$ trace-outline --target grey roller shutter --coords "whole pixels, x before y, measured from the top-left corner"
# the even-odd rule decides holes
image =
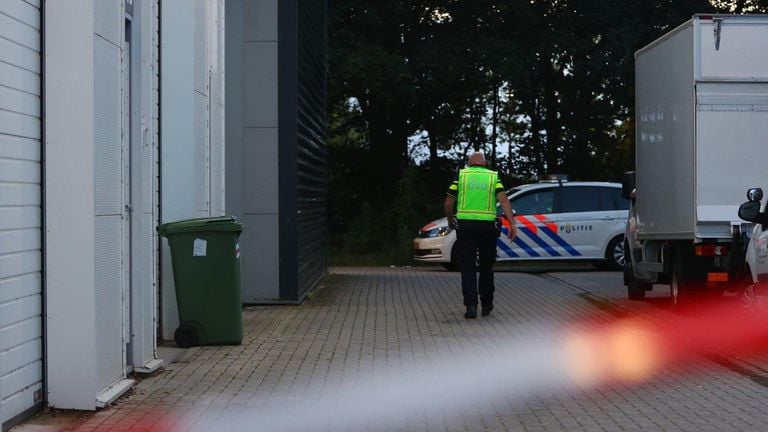
[[[41,238],[41,140],[41,16],[39,0],[2,0],[0,4],[0,423],[5,427],[33,409],[41,402],[42,388],[42,327]]]

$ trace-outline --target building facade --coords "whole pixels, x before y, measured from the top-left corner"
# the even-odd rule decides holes
[[[242,298],[244,303],[299,303],[315,287],[326,270],[327,241],[326,186],[326,68],[327,46],[326,35],[327,9],[325,0],[228,0],[226,5],[227,75],[226,87],[227,195],[227,212],[240,218],[246,225],[242,238],[243,287]]]
[[[172,339],[178,320],[169,248],[156,232],[158,224],[180,219],[235,214],[247,225],[242,246],[245,302],[300,302],[325,273],[325,2],[216,0],[1,0],[0,5],[0,429],[5,429],[41,407],[90,410],[106,406],[132,387],[136,373],[149,373],[164,365],[157,353],[157,339]]]
[[[224,0],[162,0],[161,26],[162,34],[160,85],[162,89],[161,126],[161,154],[162,168],[159,218],[161,224],[182,219],[224,215],[224,158],[225,152],[224,129],[224,83],[225,75]],[[174,331],[179,326],[169,247],[164,241],[161,248],[161,329],[163,339],[172,340]]]
[[[0,5],[0,426],[19,418],[40,405],[43,400],[43,362],[42,207],[42,100],[42,58],[41,53],[42,39],[41,2],[3,1]]]

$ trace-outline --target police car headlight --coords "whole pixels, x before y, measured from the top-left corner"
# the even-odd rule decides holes
[[[431,229],[426,231],[422,231],[420,237],[425,238],[431,238],[447,236],[450,231],[450,228],[446,226],[443,227],[440,227]]]

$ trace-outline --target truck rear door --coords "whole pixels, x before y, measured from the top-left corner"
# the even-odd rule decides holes
[[[747,188],[765,184],[765,163],[768,159],[768,48],[768,19],[763,16],[713,16],[696,19],[696,126],[696,238],[718,238],[729,237],[730,223],[738,223],[737,210]]]

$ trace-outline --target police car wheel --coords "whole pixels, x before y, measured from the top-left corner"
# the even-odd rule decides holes
[[[625,256],[624,241],[623,236],[616,236],[609,242],[605,252],[605,258],[609,268],[619,271],[624,269]]]
[[[450,255],[451,260],[450,263],[444,263],[443,265],[447,270],[452,271],[458,271],[459,267],[456,249],[454,245],[451,251],[451,257]]]

